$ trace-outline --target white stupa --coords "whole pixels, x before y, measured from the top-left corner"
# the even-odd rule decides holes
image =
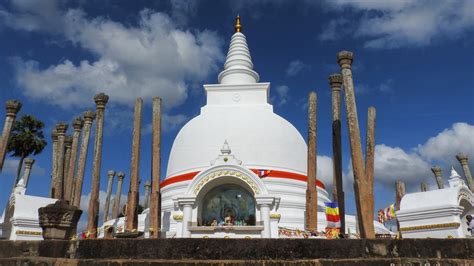
[[[273,112],[273,107],[269,102],[270,82],[259,82],[259,75],[254,69],[245,35],[241,31],[240,20],[237,16],[236,31],[232,38],[223,71],[218,76],[219,84],[204,85],[207,97],[207,104],[201,108],[201,113],[183,126],[174,141],[169,158],[166,179],[161,183],[163,231],[169,237],[279,237],[278,228],[286,228],[304,230],[306,193],[307,147],[305,140],[293,125]],[[330,201],[323,183],[318,181],[318,229],[323,231],[326,226],[324,203]],[[353,232],[357,232],[354,216],[346,216],[347,226]],[[221,225],[226,223],[226,217],[232,217],[234,226],[210,226],[213,222]],[[376,230],[380,233],[390,233],[380,224],[376,223]]]

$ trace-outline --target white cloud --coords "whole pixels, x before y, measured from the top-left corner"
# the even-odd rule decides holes
[[[19,159],[6,159],[2,170],[2,174],[10,175],[10,176],[14,177],[16,176],[17,168],[19,163]],[[35,162],[32,167],[31,174],[30,172],[30,177],[33,176],[44,176],[46,172],[46,170],[37,163],[39,162]],[[21,177],[23,173],[23,169],[20,175],[20,177]]]
[[[350,26],[350,21],[346,19],[342,18],[339,18],[332,20],[324,26],[323,30],[318,36],[318,38],[322,41],[331,41],[338,40],[343,36],[348,33],[347,30]]]
[[[377,93],[385,93],[389,94],[394,92],[394,89],[393,89],[395,81],[392,79],[387,79],[381,83],[374,86],[369,85],[364,83],[356,84],[354,87],[356,95],[357,94],[364,95],[364,94]]]
[[[327,2],[327,6],[332,7],[334,11],[339,13],[351,11],[361,19],[353,21],[355,25],[353,30],[347,32],[347,25],[340,22],[339,18],[329,22],[326,26],[326,30],[319,36],[321,40],[333,40],[336,34],[351,35],[355,37],[366,38],[365,46],[372,48],[395,48],[409,46],[424,46],[430,44],[437,39],[448,38],[456,39],[470,31],[474,25],[474,1],[469,0],[447,1],[415,1],[411,0],[403,1],[368,1],[339,0]]]
[[[454,123],[451,128],[447,128],[437,135],[429,139],[422,145],[418,145],[417,150],[423,157],[429,160],[434,160],[444,162],[448,164],[458,164],[455,156],[460,153],[467,154],[472,168],[474,159],[474,126],[466,123]]]
[[[277,95],[279,102],[278,100],[278,105],[281,106],[287,103],[290,98],[289,94],[288,93],[290,89],[288,86],[284,85],[280,85],[275,88]]]
[[[310,68],[308,67],[310,66],[304,63],[300,60],[293,60],[289,65],[287,69],[286,70],[286,75],[289,76],[295,76],[297,75],[306,69]]]
[[[137,16],[138,26],[126,25],[103,17],[89,18],[82,10],[76,9],[61,10],[56,5],[55,25],[60,25],[60,29],[54,29],[58,34],[53,37],[61,38],[94,55],[97,60],[85,60],[75,63],[67,59],[58,64],[43,68],[40,63],[33,60],[26,61],[19,58],[13,59],[17,75],[16,80],[25,96],[67,108],[94,104],[91,97],[100,91],[109,94],[111,103],[132,105],[136,97],[150,98],[154,96],[162,96],[164,107],[169,108],[178,106],[186,100],[190,84],[198,83],[217,70],[218,63],[222,61],[221,40],[215,33],[207,30],[184,30],[177,26],[166,14],[145,9]],[[14,28],[32,31],[39,30],[52,31],[50,23],[43,22],[51,11],[42,13],[44,9],[34,10],[35,4],[28,2],[27,7],[11,12],[3,11],[2,18],[13,17],[30,16],[36,26],[31,28],[21,21],[12,21],[9,25]],[[54,10],[53,0],[48,10]],[[16,0],[15,7],[21,1]]]

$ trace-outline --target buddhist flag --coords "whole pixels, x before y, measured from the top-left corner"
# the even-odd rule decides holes
[[[328,225],[327,223],[327,228],[340,228],[340,220],[339,211],[337,203],[333,202],[325,202],[326,210],[326,218]]]
[[[262,178],[268,176],[271,172],[271,170],[260,169],[259,168],[257,173],[260,178]]]

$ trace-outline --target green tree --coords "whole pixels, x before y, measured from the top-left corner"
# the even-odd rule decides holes
[[[18,120],[14,122],[8,143],[7,152],[13,152],[10,157],[19,157],[20,159],[14,184],[14,186],[18,183],[23,162],[25,158],[31,154],[36,155],[40,153],[45,147],[48,143],[44,140],[44,136],[43,132],[44,124],[43,122],[30,115],[24,115]]]

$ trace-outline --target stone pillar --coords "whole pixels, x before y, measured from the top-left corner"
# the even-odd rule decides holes
[[[144,185],[144,191],[145,189],[144,196],[143,208],[146,209],[148,208],[149,198],[151,185],[149,181],[147,180]]]
[[[120,203],[122,190],[122,186],[125,175],[125,173],[121,172],[120,171],[117,175],[118,179],[118,183],[115,197],[114,198],[114,203],[112,213],[112,218],[114,219],[118,218],[118,217],[120,213]]]
[[[96,238],[97,236],[98,219],[99,209],[99,201],[100,179],[100,174],[102,151],[103,134],[103,130],[104,116],[105,106],[108,101],[109,97],[104,93],[100,93],[96,95],[95,94],[94,98],[96,105],[96,127],[94,143],[93,163],[92,176],[92,184],[91,195],[89,203],[88,214],[88,223],[87,230],[89,233],[91,238]]]
[[[438,189],[443,189],[444,187],[444,183],[442,175],[442,171],[441,167],[437,166],[435,166],[431,168],[431,169],[435,176],[438,187]]]
[[[69,201],[73,205],[73,188],[75,183],[74,180],[74,174],[76,165],[78,148],[80,134],[83,126],[83,121],[81,117],[78,117],[73,120],[73,128],[74,130],[72,139],[71,154],[68,167],[68,170],[66,174],[66,184],[65,199]]]
[[[73,193],[72,199],[73,205],[79,208],[81,199],[83,180],[84,175],[89,143],[91,129],[93,120],[95,119],[95,113],[92,111],[86,111],[84,114],[84,121],[82,138],[81,143],[80,152],[75,180],[75,184],[73,189]]]
[[[63,188],[64,174],[65,146],[65,134],[67,130],[68,126],[66,123],[57,123],[56,127],[56,131],[58,136],[57,153],[57,163],[56,180],[54,189],[53,194],[53,198],[59,199],[63,199],[63,192],[64,192]]]
[[[188,238],[191,237],[191,232],[188,230],[189,224],[192,220],[192,209],[193,205],[191,204],[184,204],[183,206],[183,210],[182,233],[183,239],[184,237]]]
[[[134,118],[133,138],[132,145],[132,154],[130,171],[130,187],[128,195],[127,206],[126,231],[130,232],[136,230],[138,225],[137,214],[136,212],[138,203],[139,193],[139,172],[140,150],[141,133],[142,111],[143,100],[138,97],[135,103]]]
[[[405,183],[401,181],[396,181],[396,206],[395,206],[397,211],[400,210],[400,204],[403,197],[406,193],[405,187]]]
[[[343,80],[342,75],[338,74],[333,74],[329,76],[329,84],[331,88],[332,96],[332,133],[333,165],[333,200],[337,201],[339,209],[340,218],[341,226],[341,232],[345,233],[345,203],[343,187],[342,168],[342,152],[341,125],[341,104],[340,93],[342,85]]]
[[[8,100],[5,104],[6,112],[6,116],[4,125],[2,133],[0,140],[0,172],[2,171],[5,158],[9,139],[12,126],[14,121],[15,121],[16,115],[20,110],[22,106],[22,105],[19,101],[15,100]]]
[[[65,139],[65,150],[63,179],[63,199],[68,200],[66,197],[67,197],[68,185],[68,180],[67,175],[69,167],[70,157],[71,159],[72,140],[73,142],[72,136],[66,136]]]
[[[317,153],[316,138],[317,134],[316,129],[316,118],[317,96],[315,92],[311,92],[309,95],[308,110],[308,144],[307,167],[307,179],[306,202],[306,219],[305,223],[306,229],[313,231],[317,229],[317,209],[318,205],[316,179],[317,181]]]
[[[35,160],[31,158],[25,158],[24,163],[24,171],[22,179],[23,179],[23,183],[25,187],[25,189],[28,185],[30,175],[33,164],[34,164]]]
[[[57,148],[58,140],[58,136],[56,130],[57,129],[53,129],[51,134],[52,142],[52,167],[51,182],[50,186],[49,197],[53,198],[54,192],[54,188],[56,187],[57,177],[57,153],[58,149]]]
[[[456,157],[457,159],[460,163],[463,169],[464,174],[467,182],[467,184],[470,190],[474,193],[474,183],[469,167],[468,162],[468,158],[466,154],[458,154]]]
[[[367,124],[366,133],[365,170],[365,175],[368,185],[367,191],[368,205],[368,212],[367,217],[374,217],[374,167],[375,145],[375,135],[376,115],[376,111],[375,107],[369,107],[368,112]]]
[[[153,97],[153,102],[152,131],[152,183],[150,199],[149,222],[151,230],[150,231],[150,238],[159,238],[161,229],[161,208],[160,185],[161,163],[161,154],[160,150],[161,140],[161,98],[157,97]]]
[[[353,52],[342,51],[337,54],[338,65],[340,65],[343,78],[345,104],[350,146],[354,180],[354,189],[356,201],[358,223],[359,227],[359,231],[362,238],[375,238],[375,234],[373,222],[373,217],[370,217],[370,212],[369,210],[373,200],[368,192],[369,185],[365,176],[364,165],[360,137],[360,133],[354,89],[352,75],[351,66],[353,59]]]
[[[271,237],[270,232],[270,205],[268,204],[261,204],[260,207],[260,212],[261,220],[263,223],[264,228],[261,235],[262,238],[269,238]]]
[[[421,190],[421,192],[425,192],[429,190],[428,185],[427,183],[423,182],[420,184]]]
[[[113,183],[113,179],[115,175],[115,171],[111,170],[109,170],[108,173],[108,184],[107,189],[106,200],[104,206],[103,223],[105,223],[108,219],[109,210],[110,200],[112,189]]]

